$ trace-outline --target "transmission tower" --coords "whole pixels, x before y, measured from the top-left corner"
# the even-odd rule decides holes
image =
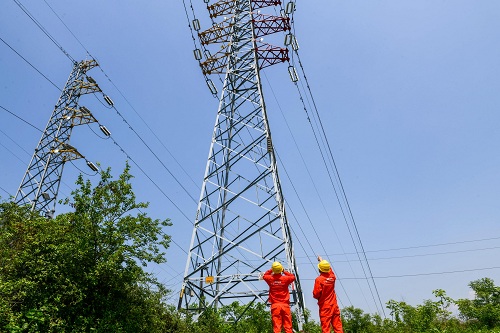
[[[74,126],[92,123],[97,121],[87,108],[78,106],[79,98],[83,95],[101,91],[96,82],[85,73],[99,64],[94,60],[85,60],[80,62],[76,62],[45,129],[37,146],[15,197],[15,202],[20,205],[29,205],[32,211],[44,212],[46,217],[52,217],[55,210],[56,201],[65,162],[85,157],[77,151],[77,149],[69,144],[72,131]],[[95,171],[99,169],[91,162],[87,160],[87,165]]]
[[[210,150],[196,216],[178,307],[194,314],[195,319],[208,308],[215,308],[238,301],[249,306],[255,302],[268,302],[268,288],[266,283],[259,280],[259,273],[268,269],[273,261],[280,261],[290,271],[296,275],[296,281],[291,291],[291,304],[299,314],[298,323],[302,326],[304,305],[294,254],[290,229],[287,220],[260,77],[260,70],[272,65],[288,61],[288,49],[261,42],[263,36],[278,32],[290,31],[290,20],[285,11],[282,17],[260,14],[260,8],[281,5],[280,1],[260,0],[221,0],[211,5],[205,0],[211,18],[216,19],[222,16],[223,20],[204,31],[199,31],[199,21],[195,18],[193,26],[198,33],[206,58],[200,64],[204,74],[225,74]],[[218,52],[212,55],[206,47],[212,44],[220,44]],[[202,50],[196,49],[194,53],[197,60],[201,60]],[[207,83],[214,94],[215,85],[207,77]]]

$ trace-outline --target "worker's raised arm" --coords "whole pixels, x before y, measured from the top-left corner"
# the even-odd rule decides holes
[[[291,282],[295,281],[295,275],[289,272],[284,270],[283,273],[286,278],[287,283],[291,283]]]
[[[272,280],[272,273],[273,275],[272,269],[271,269],[267,270],[267,271],[263,273],[262,278],[263,280],[267,282],[268,281]]]

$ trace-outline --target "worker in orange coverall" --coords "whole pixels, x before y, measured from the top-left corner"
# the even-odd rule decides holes
[[[343,333],[340,311],[337,301],[335,290],[335,285],[336,277],[328,261],[324,260],[319,256],[318,257],[319,264],[318,265],[320,275],[316,278],[313,291],[313,297],[318,300],[319,312],[320,321],[323,333],[331,333],[330,327],[333,326],[334,332],[337,333]]]
[[[295,280],[295,276],[291,273],[285,271],[280,262],[274,262],[271,269],[265,272],[262,277],[265,282],[269,285],[269,301],[271,304],[271,313],[274,333],[280,333],[283,326],[285,333],[292,333],[292,319],[290,309],[290,300],[289,285]]]

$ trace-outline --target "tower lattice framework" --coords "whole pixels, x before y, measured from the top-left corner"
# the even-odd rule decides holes
[[[273,261],[281,261],[285,269],[296,274],[296,280],[290,291],[292,305],[299,315],[298,322],[302,326],[304,305],[294,254],[290,228],[286,217],[285,208],[267,114],[262,91],[260,72],[262,68],[289,60],[287,49],[263,43],[261,37],[277,32],[290,30],[289,18],[260,14],[261,8],[279,5],[279,1],[223,0],[207,6],[211,18],[225,17],[223,21],[198,34],[202,45],[220,44],[217,52],[200,63],[204,74],[225,74],[216,120],[194,226],[178,307],[198,315],[208,308],[216,308],[237,301],[250,306],[253,302],[268,302],[268,285],[259,278],[259,273],[268,269]]]
[[[69,144],[72,131],[74,126],[96,122],[96,120],[87,108],[78,106],[79,100],[82,95],[101,91],[97,84],[94,80],[87,77],[87,71],[99,65],[93,59],[74,63],[72,71],[69,77],[38,144],[15,197],[15,202],[20,205],[29,205],[32,211],[44,212],[47,217],[52,217],[54,212],[65,162],[83,157],[76,148]]]

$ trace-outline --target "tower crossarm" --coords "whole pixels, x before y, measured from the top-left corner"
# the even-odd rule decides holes
[[[65,116],[67,120],[72,120],[72,126],[75,126],[88,124],[97,122],[97,120],[92,114],[86,107],[80,107],[79,109],[66,107],[68,108],[66,108],[69,112],[69,114]]]
[[[85,73],[90,70],[94,68],[99,66],[98,62],[94,59],[89,59],[91,60],[85,60],[78,63],[77,65],[81,71],[82,71]]]
[[[290,18],[288,17],[275,16],[262,14],[257,13],[256,15],[254,12],[253,18],[253,22],[255,30],[255,34],[256,38],[283,31],[290,31],[291,29],[290,22]]]
[[[221,15],[228,15],[233,13],[233,9],[235,4],[235,0],[221,0],[211,5],[207,5],[208,10],[211,18],[215,18]],[[252,10],[272,6],[276,6],[281,4],[281,1],[277,0],[253,0],[252,3]]]
[[[96,82],[91,82],[86,75],[81,75],[74,81],[79,84],[79,94],[81,95],[90,93],[101,92],[101,90]],[[95,59],[91,59],[87,60],[81,62],[77,64],[81,73],[85,73],[90,70],[94,68],[100,66]]]
[[[260,42],[255,50],[257,52],[257,56],[259,60],[259,68],[262,69],[270,66],[276,64],[289,61],[290,59],[288,55],[288,49],[271,45],[271,44]],[[223,49],[217,53],[211,56],[205,61],[200,63],[203,74],[224,74],[227,64],[228,58],[231,54],[228,49],[229,49],[230,43],[226,46],[225,44]]]
[[[62,142],[55,138],[55,142],[57,142],[57,146],[49,152],[52,154],[56,154],[60,155],[60,157],[64,162],[77,159],[84,158],[84,156],[78,152],[78,150],[74,147],[66,143]]]
[[[260,69],[262,69],[270,66],[276,64],[290,60],[288,53],[288,49],[275,46],[265,43],[261,43],[261,45],[257,47],[256,51],[258,55],[259,61],[259,65]],[[267,145],[270,147],[270,144]]]
[[[253,0],[252,3],[252,10],[272,6],[277,6],[281,4],[282,2],[278,0]]]
[[[221,15],[225,15],[233,13],[233,9],[235,1],[233,0],[221,0],[211,5],[207,5],[207,8],[209,12],[211,18],[215,18]]]
[[[201,42],[204,45],[215,43],[224,43],[230,41],[233,24],[224,22],[217,24],[206,30],[198,34]]]
[[[210,57],[205,61],[200,63],[200,65],[204,74],[220,74],[224,73],[224,70],[227,64],[227,59],[230,54],[226,47],[222,50],[215,54]]]
[[[92,93],[101,92],[101,90],[97,83],[93,83],[86,80],[76,80],[78,81],[75,81],[79,83],[80,95],[88,94]]]

